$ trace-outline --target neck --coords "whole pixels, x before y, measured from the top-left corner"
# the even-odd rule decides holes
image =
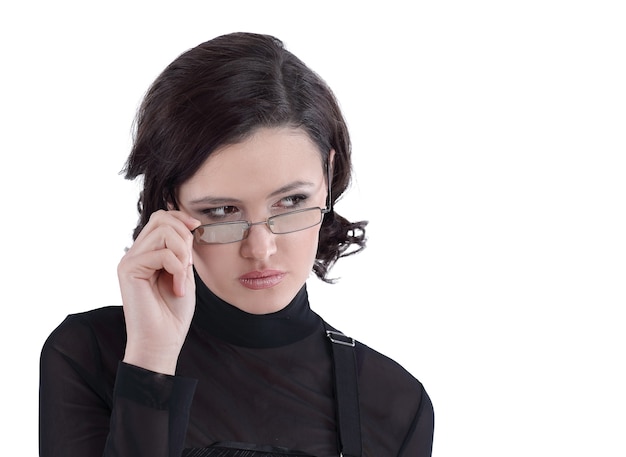
[[[283,346],[294,343],[308,336],[318,328],[322,319],[310,309],[305,284],[286,307],[273,313],[259,315],[247,313],[216,296],[202,281],[196,272],[195,276],[197,303],[194,321],[214,336],[231,344],[246,347],[267,348]]]

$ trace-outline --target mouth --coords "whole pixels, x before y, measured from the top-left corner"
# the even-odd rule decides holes
[[[240,283],[246,288],[254,290],[258,290],[271,288],[277,285],[282,281],[286,274],[284,272],[276,270],[266,270],[262,271],[253,271],[245,274],[238,278]]]

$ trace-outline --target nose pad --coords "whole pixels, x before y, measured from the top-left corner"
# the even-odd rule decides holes
[[[241,242],[241,253],[243,257],[255,259],[266,259],[276,252],[275,234],[271,232],[266,223],[256,223],[249,226],[247,237]]]

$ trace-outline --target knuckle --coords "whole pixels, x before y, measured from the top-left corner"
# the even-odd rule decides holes
[[[124,276],[129,268],[129,264],[128,253],[121,258],[121,259],[118,263],[117,268],[117,272],[118,276]]]
[[[167,213],[165,210],[160,209],[152,213],[149,218],[149,221],[154,222],[158,222],[163,220]]]
[[[188,230],[184,233],[183,237],[184,241],[188,244],[191,244],[193,241],[194,237],[191,231],[189,230]]]

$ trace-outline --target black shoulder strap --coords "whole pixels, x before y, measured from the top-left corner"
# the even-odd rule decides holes
[[[327,336],[331,344],[335,382],[335,396],[340,456],[347,457],[360,457],[362,453],[360,417],[355,346],[355,340],[341,333],[330,328],[328,324],[324,323]]]

